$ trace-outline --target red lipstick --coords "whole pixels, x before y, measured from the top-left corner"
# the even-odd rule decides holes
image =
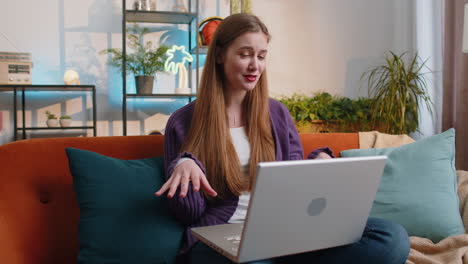
[[[244,75],[244,77],[248,82],[252,82],[256,81],[257,77],[256,75]]]

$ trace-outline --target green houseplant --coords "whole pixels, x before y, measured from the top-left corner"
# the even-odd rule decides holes
[[[288,109],[296,126],[300,132],[356,132],[365,129],[369,129],[370,110],[369,109],[371,99],[367,98],[352,99],[345,97],[333,96],[326,92],[318,93],[311,97],[295,94],[290,97],[284,97],[278,100],[285,105]]]
[[[369,97],[373,99],[371,106],[371,121],[374,126],[378,126],[381,132],[392,134],[408,134],[417,130],[419,125],[419,107],[422,102],[432,114],[432,102],[427,92],[427,84],[425,75],[422,71],[425,67],[425,61],[422,61],[416,52],[413,56],[406,52],[400,55],[390,52],[385,55],[385,62],[381,65],[376,66],[370,69],[362,75],[361,79],[365,79],[367,82]]]
[[[46,111],[45,113],[47,117],[47,119],[46,123],[48,127],[56,127],[60,124],[59,123],[57,116],[49,111]]]
[[[109,64],[122,70],[123,68],[123,60],[125,55],[125,64],[128,73],[132,73],[135,77],[137,90],[137,94],[151,94],[153,86],[154,79],[156,72],[164,72],[164,63],[167,58],[166,52],[170,48],[165,45],[161,45],[157,48],[155,48],[152,41],[148,41],[144,42],[143,37],[151,31],[147,28],[142,28],[137,24],[135,24],[127,29],[128,46],[132,53],[123,54],[122,49],[112,48],[101,51],[101,54],[110,54]]]
[[[232,13],[239,13],[242,11],[245,13],[253,14],[252,9],[252,5],[251,0],[226,0],[226,2],[231,4],[231,7]]]
[[[62,127],[69,127],[71,125],[71,121],[72,121],[70,116],[68,115],[62,115],[64,116],[60,116],[59,120],[61,128]]]

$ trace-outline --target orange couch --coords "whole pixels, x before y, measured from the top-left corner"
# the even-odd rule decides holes
[[[0,146],[0,257],[1,263],[16,264],[52,264],[75,263],[78,250],[78,243],[77,236],[79,212],[72,184],[72,178],[69,171],[65,148],[70,147],[83,149],[122,159],[137,159],[163,155],[163,136],[115,136],[111,137],[75,138],[36,139],[19,141]],[[331,133],[329,134],[301,134],[305,154],[318,147],[328,146],[338,154],[341,150],[359,148],[358,133]]]

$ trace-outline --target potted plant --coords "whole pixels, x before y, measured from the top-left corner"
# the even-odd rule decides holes
[[[417,130],[419,125],[419,107],[421,103],[425,105],[431,114],[432,112],[431,106],[432,102],[427,92],[425,75],[422,71],[425,67],[425,60],[423,63],[417,53],[412,56],[406,52],[400,55],[390,52],[385,55],[385,62],[381,65],[372,68],[363,74],[361,78],[367,81],[369,97],[373,99],[371,106],[371,121],[374,126],[379,126],[381,132],[392,134],[408,134]]]
[[[70,116],[68,115],[64,115],[60,117],[60,126],[63,127],[69,127],[71,125],[71,121],[72,121]]]
[[[132,73],[135,76],[137,92],[139,94],[152,94],[154,79],[157,72],[164,72],[164,64],[167,57],[166,53],[169,47],[165,45],[161,45],[157,48],[153,47],[153,41],[143,41],[144,35],[151,32],[148,28],[142,28],[135,24],[133,26],[127,29],[128,35],[128,46],[132,53],[123,54],[122,49],[113,48],[104,50],[99,53],[104,54],[110,54],[109,64],[122,70],[123,66],[123,60],[125,55],[125,64],[128,73]]]
[[[311,97],[295,94],[290,97],[281,98],[280,102],[284,104],[288,109],[299,132],[304,133],[335,132],[355,132],[369,129],[369,119],[370,113],[369,106],[372,99],[366,98],[352,99],[345,97],[333,96],[326,92],[318,93]]]
[[[48,127],[57,127],[59,124],[59,122],[56,115],[51,113],[50,111],[46,111],[47,119],[46,123]]]
[[[251,0],[226,0],[226,2],[231,4],[231,13],[239,13],[243,12],[246,13],[253,14],[252,9],[252,5]]]

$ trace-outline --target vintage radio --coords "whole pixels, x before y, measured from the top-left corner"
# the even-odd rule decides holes
[[[32,84],[32,57],[31,53],[5,52],[0,52],[0,84]]]

